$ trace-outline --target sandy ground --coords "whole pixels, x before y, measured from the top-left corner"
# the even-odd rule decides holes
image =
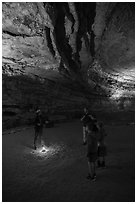
[[[48,129],[44,129],[43,139],[47,147],[47,153],[42,153],[38,150],[34,152],[32,148],[34,132],[33,128],[25,129],[19,132],[14,132],[10,134],[3,134],[2,145],[3,143],[2,176],[3,187],[2,192],[2,200],[9,202],[24,202],[51,202],[62,202],[60,201],[69,202],[121,202],[129,202],[134,201],[135,197],[135,158],[134,153],[135,147],[134,136],[135,138],[134,125],[106,126],[106,129],[108,133],[106,140],[108,148],[107,165],[107,169],[97,169],[97,178],[96,182],[92,182],[86,179],[88,171],[86,153],[86,147],[82,145],[82,126],[79,121],[76,121],[71,123],[58,124],[54,128]]]

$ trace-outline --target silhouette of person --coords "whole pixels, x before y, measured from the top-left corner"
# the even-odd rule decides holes
[[[34,142],[34,147],[35,151],[37,147],[36,146],[36,142],[39,137],[40,140],[40,145],[42,141],[41,138],[42,140],[41,136],[42,138],[43,128],[43,124],[44,122],[42,116],[41,111],[42,110],[38,109],[36,111],[35,124],[35,128],[34,126],[35,131]]]
[[[96,161],[98,157],[98,133],[99,129],[98,128],[95,120],[93,121],[92,121],[87,124],[86,123],[87,139],[87,151],[88,165],[89,175],[88,173],[87,179],[91,179],[89,180],[95,181],[96,179]]]
[[[81,120],[83,124],[83,145],[87,144],[86,143],[87,138],[86,140],[87,133],[86,130],[86,126],[90,121],[95,120],[95,116],[94,118],[93,116],[89,111],[87,107],[85,107],[84,110],[84,114],[82,118],[81,119]]]
[[[106,166],[105,162],[105,158],[107,154],[107,150],[105,142],[105,138],[107,135],[106,131],[105,130],[103,122],[100,122],[99,125],[100,128],[99,133],[98,149],[98,167],[101,167],[105,168]]]

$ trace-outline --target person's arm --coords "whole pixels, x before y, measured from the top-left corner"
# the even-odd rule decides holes
[[[85,117],[85,114],[81,119],[82,123]]]
[[[91,120],[95,120],[95,119],[91,114],[87,115],[89,116]]]

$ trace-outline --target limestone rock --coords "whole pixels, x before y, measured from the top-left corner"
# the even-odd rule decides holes
[[[72,114],[80,111],[84,105],[89,104],[95,109],[99,109],[107,107],[107,109],[118,108],[118,104],[124,108],[129,108],[134,107],[135,77],[134,69],[135,65],[135,24],[135,4],[131,2],[45,2],[2,2],[2,59],[3,81],[3,120],[7,127],[11,121],[15,124],[28,120],[26,116],[31,120],[33,117],[32,111],[38,105],[45,111],[49,106],[53,113],[64,114],[68,112]]]

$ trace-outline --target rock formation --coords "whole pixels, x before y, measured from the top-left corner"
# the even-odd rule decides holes
[[[3,120],[7,127],[12,117],[13,124],[22,123],[30,119],[29,113],[38,105],[46,111],[50,109],[52,113],[66,114],[77,112],[85,105],[92,104],[93,109],[100,109],[106,105],[108,109],[127,108],[134,109],[134,94],[135,78],[134,74],[135,48],[135,4],[131,2],[127,3],[117,2],[110,3],[82,2],[75,3],[71,2],[41,2],[37,3],[25,2],[6,2],[2,2],[2,43],[3,97]],[[27,114],[29,115],[26,120]]]

